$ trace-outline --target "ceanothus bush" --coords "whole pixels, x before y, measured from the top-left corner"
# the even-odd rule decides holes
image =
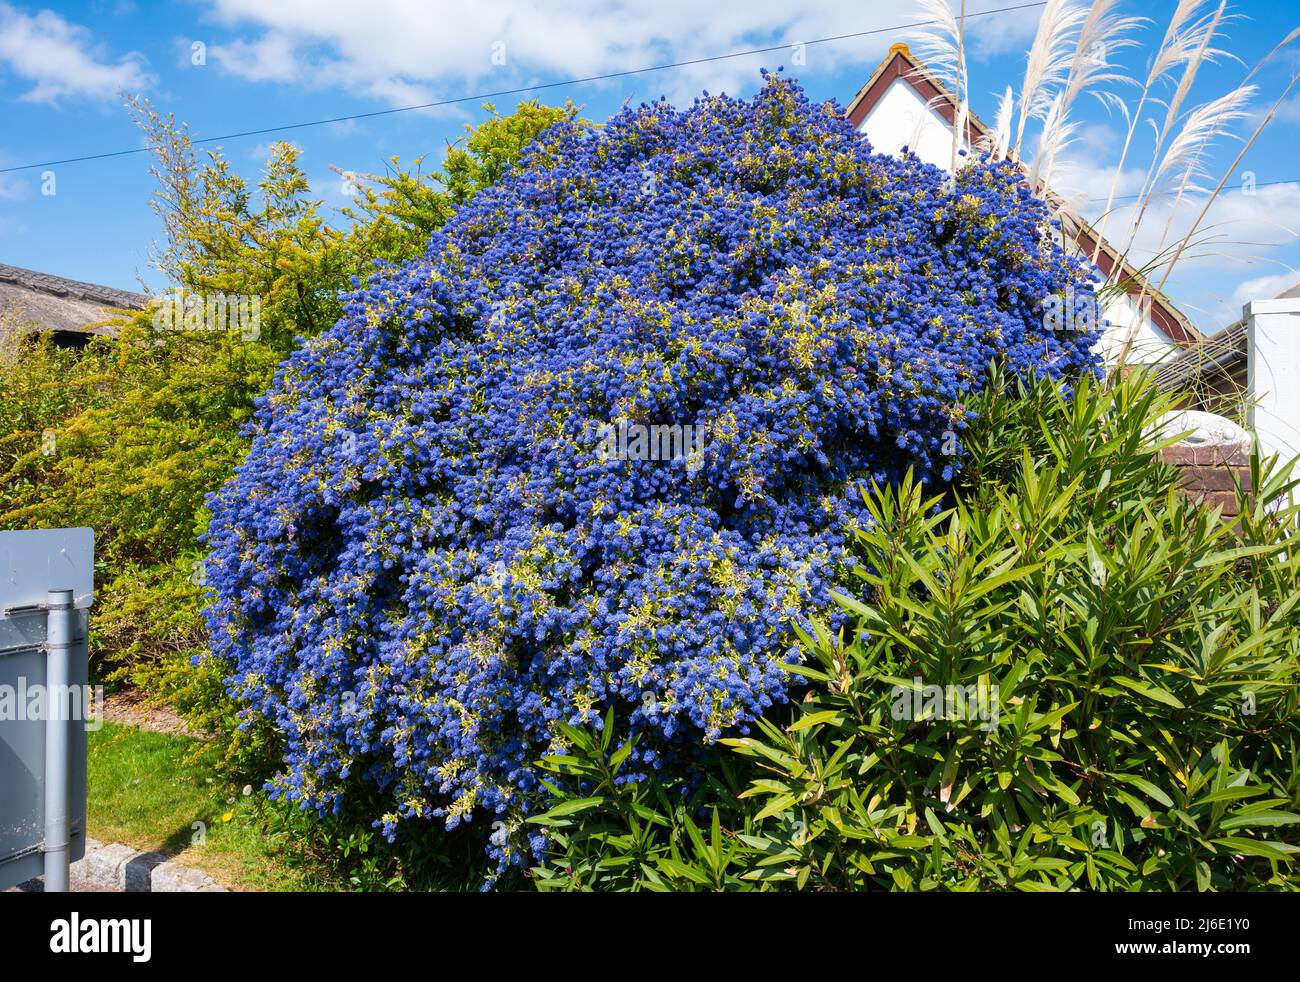
[[[933,481],[951,477],[968,395],[992,363],[1058,375],[1089,367],[1092,336],[1044,329],[1045,297],[1091,293],[1081,266],[1053,244],[1047,214],[1009,164],[975,160],[954,179],[913,157],[875,155],[833,102],[814,106],[791,81],[772,75],[752,101],[707,96],[683,111],[661,102],[622,111],[599,129],[568,122],[549,128],[501,184],[479,195],[431,239],[424,259],[380,270],[348,296],[342,321],[295,353],[259,404],[249,458],[211,502],[208,572],[213,653],[228,665],[230,690],[282,728],[287,754],[274,790],[309,807],[334,808],[350,780],[372,784],[391,805],[385,827],[412,816],[497,822],[492,849],[500,865],[525,858],[521,819],[544,793],[531,763],[558,748],[553,722],[595,722],[610,703],[639,732],[642,771],[747,723],[784,698],[795,616],[823,604],[845,561],[845,530],[861,519],[860,479],[892,480],[909,467]],[[609,432],[638,426],[700,426],[697,446],[676,455],[610,452]]]

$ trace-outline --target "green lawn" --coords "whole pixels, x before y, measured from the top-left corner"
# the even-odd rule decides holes
[[[90,836],[104,842],[122,842],[138,849],[162,851],[206,872],[231,889],[268,890],[338,889],[295,848],[292,834],[278,822],[260,790],[231,787],[201,761],[190,762],[198,741],[130,726],[107,723],[89,735],[88,825]]]

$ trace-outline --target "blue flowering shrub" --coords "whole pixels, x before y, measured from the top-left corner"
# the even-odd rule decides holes
[[[709,96],[682,111],[661,102],[623,111],[599,129],[565,121],[547,130],[499,185],[480,194],[431,239],[423,260],[381,268],[347,297],[345,317],[287,361],[257,411],[251,454],[212,503],[209,625],[233,692],[282,729],[287,753],[277,791],[312,808],[333,809],[352,780],[378,790],[389,804],[383,826],[418,817],[493,823],[493,851],[501,867],[527,858],[523,816],[545,794],[534,761],[565,749],[557,724],[597,724],[609,706],[640,735],[631,773],[650,773],[783,701],[796,616],[829,605],[829,587],[844,571],[848,531],[863,518],[858,480],[893,481],[909,466],[926,479],[948,479],[958,459],[967,398],[992,363],[1059,376],[1088,368],[1092,334],[1054,332],[1044,325],[1044,298],[1086,294],[1083,271],[1053,243],[1046,213],[1005,163],[974,162],[954,181],[928,164],[874,154],[833,103],[812,105],[795,83],[772,75],[753,101]]]

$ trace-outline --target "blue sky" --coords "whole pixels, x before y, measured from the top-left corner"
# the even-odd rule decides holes
[[[0,0],[0,168],[135,148],[142,144],[118,93],[140,92],[203,137],[458,98],[486,92],[885,28],[879,34],[808,46],[801,60],[789,49],[540,92],[547,103],[573,99],[590,119],[603,120],[625,102],[665,96],[682,105],[703,90],[752,94],[763,66],[785,65],[814,98],[849,102],[893,41],[908,40],[908,31],[890,29],[923,18],[912,2],[672,0],[573,0],[562,5],[490,0],[471,4],[393,0],[199,0],[163,5],[104,0],[56,5]],[[166,286],[148,259],[160,229],[148,203],[154,189],[147,154],[0,173],[0,262],[126,288]],[[1201,328],[1211,331],[1237,316],[1244,300],[1274,295],[1300,280],[1299,86],[1235,172],[1207,220],[1214,238],[1175,272],[1166,289]],[[346,203],[341,180],[332,170],[379,171],[388,156],[439,158],[448,142],[485,116],[476,100],[457,105],[288,131],[281,135],[299,145],[315,191],[331,211]],[[1086,97],[1078,103],[1076,135],[1052,184],[1092,218],[1106,196],[1127,126],[1123,117]],[[1019,87],[1039,8],[977,17],[970,22],[971,93],[975,111],[990,121],[1004,86]],[[1219,46],[1232,53],[1198,75],[1188,106],[1229,91],[1300,19],[1300,0],[1237,3]],[[1233,132],[1246,135],[1300,67],[1299,42],[1256,75],[1259,89]],[[1175,2],[1121,5],[1154,21],[1137,35],[1144,44],[1115,54],[1133,77],[1142,77]],[[254,180],[277,133],[224,141],[221,149],[241,173]],[[1151,136],[1143,125],[1121,177],[1121,191],[1136,190],[1150,156]],[[1241,146],[1223,138],[1205,161],[1215,184]],[[1018,0],[967,0],[967,11],[987,11]],[[1195,200],[1171,217],[1175,234],[1201,205]],[[494,99],[503,112],[526,95]],[[1137,87],[1111,86],[1121,97],[1136,98]]]

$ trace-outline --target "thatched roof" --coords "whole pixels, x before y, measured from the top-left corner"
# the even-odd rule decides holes
[[[141,294],[59,277],[0,263],[0,316],[7,315],[25,329],[83,334],[112,334],[112,329],[102,323],[117,309],[137,310],[146,308],[149,298]]]

